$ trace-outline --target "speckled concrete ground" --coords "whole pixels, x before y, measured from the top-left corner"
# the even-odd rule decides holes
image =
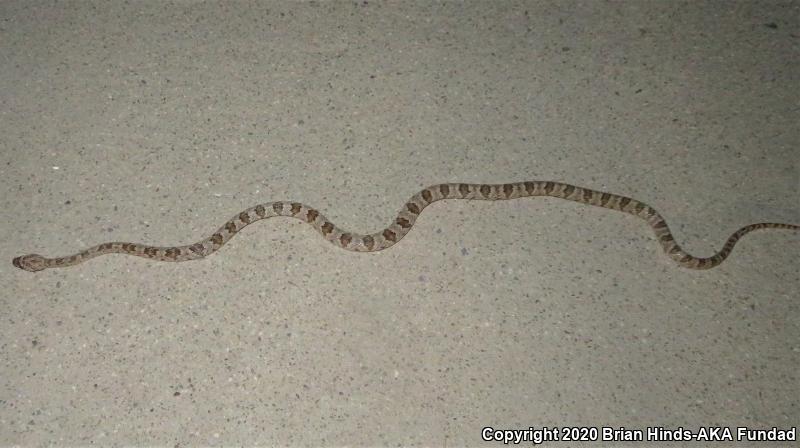
[[[766,220],[800,222],[799,3],[766,2],[490,3],[268,2],[212,4],[145,2],[107,5],[18,1],[0,3],[1,192],[0,263],[0,445],[392,445],[479,446],[482,427],[603,426],[690,428],[705,426],[793,427],[800,421],[800,299],[800,235],[781,231],[748,235],[721,268],[700,273],[679,268],[661,253],[647,225],[631,216],[553,199],[531,199],[500,203],[450,201],[430,207],[403,243],[383,253],[358,254],[337,250],[300,221],[274,220],[251,226],[212,258],[171,265],[122,256],[104,257],[73,268],[31,274],[11,267],[11,257],[30,252],[59,256],[107,240],[176,244],[201,239],[240,209],[269,200],[292,199],[314,205],[345,228],[369,232],[384,227],[406,198],[427,184],[455,181],[492,183],[533,179],[559,180],[637,197],[663,212],[688,251],[709,255],[740,225]]]

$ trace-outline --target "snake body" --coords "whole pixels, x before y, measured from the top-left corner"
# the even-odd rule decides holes
[[[779,229],[800,230],[799,225],[780,223],[757,223],[740,228],[729,237],[722,249],[709,258],[697,257],[687,253],[677,244],[664,218],[654,209],[645,203],[632,198],[558,182],[544,181],[529,181],[516,183],[498,184],[477,184],[451,183],[434,185],[424,189],[412,196],[403,206],[392,223],[381,231],[370,234],[359,234],[345,231],[331,222],[316,209],[298,202],[282,201],[260,204],[245,210],[233,217],[209,237],[190,245],[166,247],[159,247],[127,242],[106,242],[65,257],[47,258],[37,254],[24,255],[13,259],[13,265],[27,271],[39,271],[44,269],[72,266],[101,255],[116,253],[132,255],[160,261],[178,262],[205,258],[218,250],[243,228],[259,220],[280,216],[297,218],[311,225],[328,241],[336,246],[350,251],[365,252],[379,251],[392,246],[408,234],[423,209],[434,202],[445,199],[488,200],[504,200],[537,196],[549,196],[624,212],[641,218],[650,225],[665,253],[681,266],[693,269],[707,269],[717,266],[726,259],[739,239],[746,234],[757,229]]]

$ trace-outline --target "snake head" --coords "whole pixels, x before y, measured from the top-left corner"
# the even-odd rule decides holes
[[[46,260],[43,256],[36,254],[30,254],[14,258],[12,262],[14,266],[27,271],[34,272],[42,270],[46,268]]]

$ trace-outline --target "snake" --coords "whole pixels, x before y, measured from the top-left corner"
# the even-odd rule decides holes
[[[384,250],[394,245],[407,235],[423,210],[432,203],[447,199],[482,200],[493,201],[542,196],[553,197],[627,213],[640,218],[648,223],[666,255],[682,267],[702,270],[718,266],[729,256],[738,240],[746,234],[759,229],[777,229],[800,230],[800,225],[768,222],[747,225],[734,232],[719,251],[710,257],[697,257],[686,252],[678,245],[665,220],[653,207],[641,201],[628,197],[554,181],[528,181],[514,183],[496,184],[442,183],[425,188],[415,194],[404,204],[391,224],[383,230],[370,234],[353,233],[336,226],[315,208],[294,201],[279,201],[253,206],[235,215],[209,237],[190,245],[162,247],[126,242],[105,242],[68,256],[53,258],[47,258],[37,254],[22,255],[13,259],[13,265],[24,270],[34,272],[46,269],[72,266],[102,255],[118,253],[137,256],[159,261],[176,262],[202,259],[216,252],[245,227],[259,220],[280,216],[296,218],[309,224],[320,233],[325,240],[345,250],[359,252],[372,252]]]

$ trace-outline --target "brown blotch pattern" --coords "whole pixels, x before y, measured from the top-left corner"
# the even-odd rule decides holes
[[[322,232],[327,235],[331,233],[333,231],[334,227],[334,225],[333,224],[329,222],[325,222],[321,227]]]
[[[235,223],[233,221],[229,221],[224,227],[228,232],[232,234],[237,232],[237,228]]]
[[[407,210],[415,215],[420,213],[420,211],[419,207],[415,204],[411,202],[410,202],[406,204],[406,206]]]
[[[443,197],[447,197],[449,195],[450,189],[448,185],[444,184],[443,184],[439,186],[440,192]]]
[[[348,233],[344,233],[339,237],[342,246],[348,246],[352,240],[352,236]]]
[[[509,198],[513,193],[515,187],[511,184],[504,184],[503,187],[503,193],[505,198]]]
[[[396,236],[395,232],[394,232],[389,229],[385,229],[382,234],[385,239],[389,241],[396,242]]]
[[[257,215],[261,218],[264,218],[266,215],[266,210],[264,206],[263,205],[259,205],[255,207],[255,211]]]
[[[282,213],[283,207],[283,203],[277,202],[272,204],[272,207],[275,212],[275,213],[280,214]]]
[[[294,215],[295,215],[301,211],[302,205],[298,203],[292,203],[291,206],[291,214]]]
[[[421,195],[422,197],[425,201],[430,203],[432,200],[433,199],[432,196],[431,192],[427,189],[426,189],[422,191]]]
[[[533,182],[524,182],[524,187],[527,194],[532,195],[535,193],[535,183]]]
[[[369,236],[365,236],[361,239],[363,243],[366,248],[371,250],[374,246],[374,241],[373,237]]]
[[[246,225],[250,223],[250,217],[248,213],[247,212],[243,212],[239,214],[239,220],[243,222]]]
[[[176,258],[178,254],[178,250],[175,248],[170,248],[166,250],[165,255],[166,257],[174,259]]]
[[[463,184],[459,184],[458,189],[461,195],[465,197],[469,194],[470,190],[469,189],[469,185],[461,183]]]
[[[489,185],[481,185],[479,189],[479,192],[486,198],[488,198],[490,196],[491,188]]]
[[[222,235],[216,233],[211,236],[211,240],[213,244],[218,246],[222,244],[223,243],[223,239]]]
[[[395,221],[399,226],[405,229],[406,229],[410,228],[412,224],[406,219],[402,217],[398,217]]]
[[[319,216],[319,212],[313,209],[312,209],[307,212],[307,222],[311,223],[311,222],[315,221],[318,216]]]

